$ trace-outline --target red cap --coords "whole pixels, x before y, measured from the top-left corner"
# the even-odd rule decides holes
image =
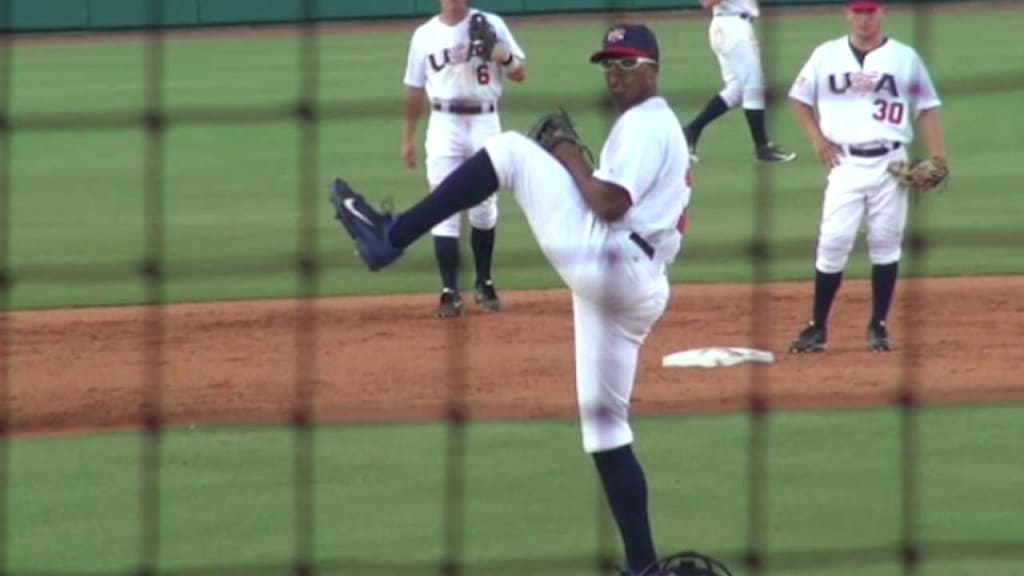
[[[847,0],[847,8],[853,11],[858,11],[871,12],[884,7],[884,0]]]

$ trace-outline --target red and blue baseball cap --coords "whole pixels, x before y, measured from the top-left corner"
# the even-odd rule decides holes
[[[644,25],[622,25],[611,28],[605,35],[602,49],[590,57],[590,63],[596,63],[603,60],[617,58],[644,57],[659,61],[660,54],[657,40],[653,31]]]
[[[884,0],[847,0],[847,8],[855,12],[872,12],[884,7]]]

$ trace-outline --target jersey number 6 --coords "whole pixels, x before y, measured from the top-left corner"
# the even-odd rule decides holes
[[[905,107],[903,103],[898,101],[892,102],[880,99],[873,102],[878,108],[872,118],[880,122],[888,122],[892,124],[899,125],[903,122]]]
[[[481,85],[485,85],[489,84],[491,78],[489,68],[487,64],[482,64],[478,66],[476,71],[478,83]]]

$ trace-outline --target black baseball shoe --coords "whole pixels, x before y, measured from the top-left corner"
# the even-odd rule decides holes
[[[790,352],[799,353],[815,353],[825,351],[827,346],[827,332],[825,327],[819,326],[812,322],[802,330],[794,341],[790,344]]]
[[[708,556],[695,552],[681,552],[660,560],[653,566],[637,574],[627,570],[622,572],[623,576],[732,576],[731,572],[723,563]]]
[[[392,214],[379,212],[369,205],[362,196],[354,191],[344,180],[335,179],[330,196],[335,208],[335,215],[355,243],[358,253],[371,271],[376,271],[392,263],[402,255],[403,251],[391,245],[386,234],[393,220]]]
[[[875,352],[886,352],[891,351],[893,347],[888,335],[886,325],[884,321],[869,323],[867,330],[866,342],[867,350]]]
[[[443,319],[452,318],[456,318],[460,316],[462,311],[462,300],[460,294],[456,291],[450,288],[445,288],[441,293],[437,310],[437,317]]]
[[[795,152],[784,151],[771,141],[755,148],[755,155],[758,162],[773,164],[792,162],[798,156]]]
[[[486,310],[492,312],[498,312],[501,308],[501,302],[492,279],[490,279],[482,282],[478,281],[475,286],[474,298],[477,305]]]

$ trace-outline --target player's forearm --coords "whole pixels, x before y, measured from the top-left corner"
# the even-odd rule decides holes
[[[492,53],[491,60],[505,71],[506,77],[510,80],[518,83],[524,81],[526,76],[525,64],[514,55],[506,44],[500,42],[496,44]]]
[[[556,156],[568,170],[587,206],[601,219],[608,222],[618,221],[623,217],[630,207],[629,195],[626,191],[618,187],[594,178],[592,169],[583,158],[579,151],[568,146],[563,146],[557,151]]]
[[[409,140],[414,139],[423,112],[424,90],[419,88],[410,87],[406,87],[404,106],[404,139]]]
[[[943,133],[938,108],[930,108],[921,112],[918,118],[918,124],[922,139],[929,152],[930,156],[947,159]]]
[[[821,131],[813,108],[805,103],[795,100],[791,100],[791,104],[793,112],[802,128],[812,143],[823,140],[824,136]]]
[[[711,8],[718,4],[723,0],[700,0],[701,6],[706,9]]]

